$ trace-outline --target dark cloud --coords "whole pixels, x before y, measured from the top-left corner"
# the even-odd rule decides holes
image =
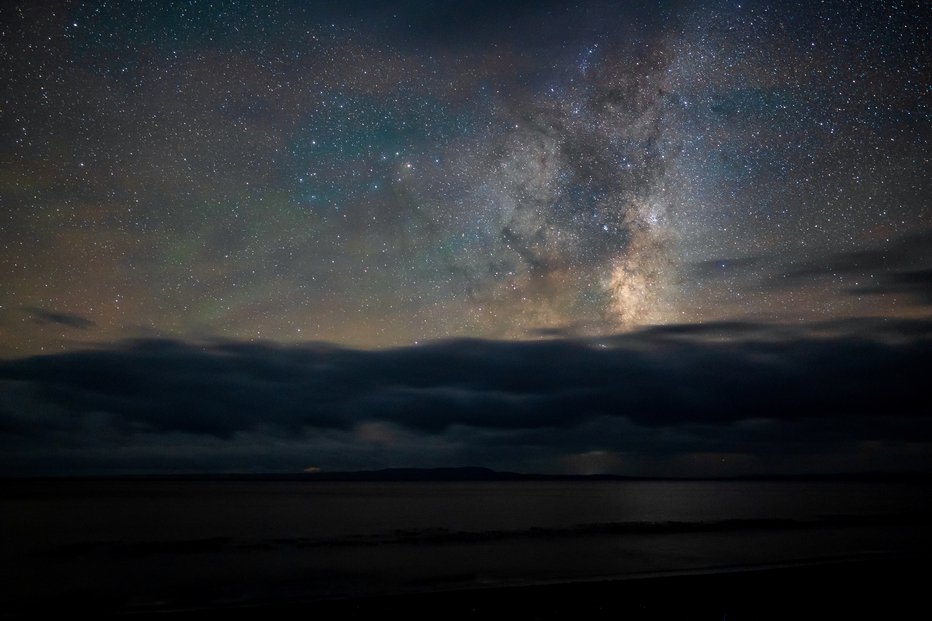
[[[746,337],[756,335],[762,336],[774,334],[778,330],[779,326],[734,320],[735,321],[723,321],[689,324],[666,324],[648,327],[641,331],[641,334],[651,337],[661,338],[666,337],[692,337],[725,336],[732,338],[738,336]]]
[[[30,315],[34,322],[41,324],[54,324],[76,329],[87,330],[96,326],[96,323],[79,315],[70,313],[52,311],[36,307],[24,307],[23,310]]]
[[[250,434],[341,439],[348,446],[392,446],[403,452],[418,442],[455,444],[463,455],[495,455],[499,463],[511,443],[514,453],[583,451],[607,445],[631,447],[626,438],[656,449],[678,436],[680,450],[706,445],[729,429],[754,421],[771,421],[775,426],[803,424],[822,429],[821,440],[932,438],[925,370],[932,367],[932,326],[927,322],[898,322],[896,326],[830,323],[808,330],[735,323],[665,328],[595,340],[569,339],[523,342],[461,340],[369,352],[316,343],[296,346],[231,342],[199,344],[167,340],[133,341],[114,347],[3,361],[0,365],[0,383],[7,395],[0,407],[0,436],[5,444],[29,437],[39,446],[79,437],[92,426],[93,443],[108,441],[120,446],[156,437],[170,449],[173,437],[198,438],[218,445],[235,444]]]
[[[932,269],[900,271],[883,275],[879,280],[879,284],[850,289],[853,295],[871,294],[896,294],[905,295],[913,299],[917,304],[926,305],[932,305]]]
[[[904,235],[890,242],[873,247],[829,255],[798,264],[784,274],[784,278],[789,282],[796,282],[824,276],[854,275],[867,275],[899,269],[912,269],[932,263],[932,228]]]
[[[735,258],[717,258],[693,263],[691,267],[692,274],[697,277],[705,279],[732,277],[745,275],[757,268],[772,258],[757,256]]]
[[[820,254],[801,260],[789,262],[780,254],[766,254],[732,258],[722,257],[691,263],[683,275],[708,284],[720,282],[748,294],[762,291],[779,293],[791,289],[822,291],[841,300],[846,296],[884,295],[899,296],[894,299],[900,307],[907,305],[926,306],[932,304],[932,229],[925,229],[846,251]]]

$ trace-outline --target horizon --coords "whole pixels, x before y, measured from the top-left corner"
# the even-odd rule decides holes
[[[539,472],[513,472],[496,470],[483,466],[447,466],[423,468],[399,466],[372,470],[329,471],[263,472],[234,471],[101,474],[0,475],[0,481],[12,482],[33,481],[107,481],[129,480],[146,481],[208,481],[212,480],[275,481],[293,481],[337,483],[342,482],[435,482],[439,483],[476,482],[544,482],[548,481],[613,482],[637,481],[654,482],[829,482],[845,481],[858,482],[892,481],[915,482],[932,479],[932,471],[860,471],[825,473],[768,473],[764,474],[696,477],[684,476],[633,476],[611,473],[568,474]]]

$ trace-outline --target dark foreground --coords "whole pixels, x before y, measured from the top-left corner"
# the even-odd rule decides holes
[[[231,620],[261,618],[371,619],[376,618],[429,619],[478,619],[502,614],[523,619],[848,619],[928,618],[927,565],[924,558],[902,558],[849,561],[783,568],[723,572],[713,574],[649,577],[620,580],[479,589],[306,602],[261,602],[248,606],[109,615],[105,609],[86,610],[97,618],[110,617],[169,620],[202,619]],[[31,610],[23,617],[38,613],[82,613],[65,601]]]
[[[258,617],[368,619],[397,613],[407,619],[479,619],[506,615],[523,619],[665,619],[928,618],[925,589],[932,549],[932,491],[926,482],[543,481],[413,482],[163,481],[14,481],[0,488],[0,617],[58,616],[237,619]]]

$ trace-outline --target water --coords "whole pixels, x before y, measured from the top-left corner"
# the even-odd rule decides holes
[[[723,569],[929,552],[932,499],[930,485],[918,483],[674,482],[319,483],[258,481],[119,481],[5,482],[0,489],[2,606],[16,608],[51,597],[97,602],[121,608],[173,607],[240,603],[266,599],[309,598],[588,579]]]

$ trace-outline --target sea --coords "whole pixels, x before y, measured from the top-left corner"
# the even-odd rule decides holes
[[[927,555],[932,547],[932,484],[914,481],[629,481],[361,482],[118,479],[112,480],[11,480],[0,482],[0,609],[25,610],[43,602],[72,602],[123,611],[165,610],[473,588],[717,572],[840,562],[845,560]]]

